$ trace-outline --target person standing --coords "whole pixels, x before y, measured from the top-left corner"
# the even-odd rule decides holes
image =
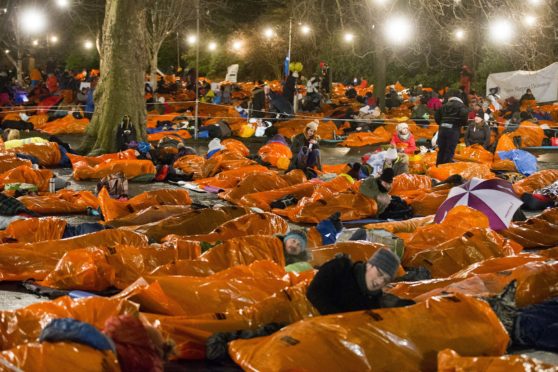
[[[436,166],[443,164],[452,162],[455,151],[461,132],[461,127],[467,125],[468,115],[468,110],[466,106],[460,98],[458,98],[459,92],[452,91],[448,96],[447,102],[435,114],[435,119],[439,127],[437,142],[439,150],[437,155]]]

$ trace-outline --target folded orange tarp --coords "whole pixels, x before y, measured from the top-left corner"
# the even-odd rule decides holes
[[[142,193],[126,201],[121,201],[111,198],[105,187],[98,193],[99,204],[105,221],[111,221],[115,219],[122,218],[132,213],[134,213],[155,205],[188,205],[192,203],[191,199],[187,191],[183,189],[161,189]]]
[[[454,163],[442,164],[441,165],[429,168],[427,174],[431,177],[440,180],[446,180],[449,176],[457,174],[461,175],[465,179],[470,179],[474,177],[484,179],[494,178],[496,176],[490,171],[490,167],[484,164],[465,162],[458,162]]]
[[[402,262],[407,266],[414,267],[424,266],[431,272],[433,278],[444,278],[472,264],[489,258],[507,256],[513,255],[518,253],[522,250],[521,246],[514,242],[504,238],[497,233],[487,228],[475,228],[468,231],[461,236],[452,239],[428,249],[422,250]]]
[[[238,207],[224,207],[222,208],[206,208],[199,210],[194,210],[181,214],[166,218],[156,222],[135,226],[131,226],[121,227],[124,229],[138,232],[145,235],[155,241],[159,241],[168,235],[174,234],[185,235],[208,234],[227,221],[246,214],[248,210]]]
[[[549,371],[556,370],[556,366],[548,364],[538,360],[529,357],[525,355],[507,355],[498,357],[478,356],[471,356],[467,357],[461,356],[456,352],[450,349],[446,349],[438,352],[437,368],[438,372],[474,371],[481,372],[498,372],[502,371],[511,372],[540,371]]]
[[[317,317],[301,321],[286,327],[272,335],[246,340],[236,340],[229,343],[229,354],[235,362],[247,371],[272,370],[401,370],[435,370],[437,352],[449,347],[465,355],[501,355],[505,352],[509,338],[502,324],[486,302],[459,294],[450,297],[436,297],[410,307],[383,309]]]
[[[210,313],[233,311],[261,301],[288,286],[290,282],[283,268],[270,261],[258,261],[248,266],[239,265],[206,277],[172,276],[147,276],[133,284],[117,296],[121,298],[129,298],[133,301],[139,303],[143,309],[148,312],[170,315],[184,315],[193,316]]]
[[[546,210],[539,215],[531,217],[527,221],[519,222],[512,222],[509,228],[500,232],[502,235],[517,242],[527,248],[544,248],[558,245],[558,208],[552,208]]]
[[[84,322],[89,323],[99,329],[103,329],[106,320],[114,315],[129,314],[134,315],[138,314],[138,306],[126,300],[114,299],[99,297],[91,297],[79,299],[71,299],[68,295],[55,300],[33,304],[26,307],[11,311],[0,311],[0,350],[7,350],[26,343],[35,342],[38,338],[44,326],[53,319],[66,318],[72,318]]]
[[[558,169],[547,169],[535,173],[517,182],[512,186],[516,194],[521,196],[524,193],[532,193],[537,190],[550,185],[558,180]]]
[[[126,244],[138,247],[147,247],[147,237],[133,232],[114,229],[116,230],[107,230],[66,239],[27,243],[12,243],[0,244],[0,280],[5,281],[14,281],[31,279],[42,280],[55,268],[59,260],[63,257],[66,252],[77,249],[92,247],[111,247],[117,244]]]
[[[32,156],[36,158],[41,166],[50,167],[59,165],[61,158],[61,154],[57,143],[50,142],[46,143],[32,143],[26,144],[22,146],[9,151],[15,153],[19,153]]]
[[[39,191],[48,191],[49,184],[49,180],[53,177],[53,173],[49,170],[43,169],[39,170],[33,169],[26,165],[21,165],[0,174],[0,187],[4,187],[6,184],[15,183],[26,183],[36,185]]]
[[[86,213],[87,208],[97,209],[99,206],[99,201],[95,195],[88,191],[75,191],[67,189],[63,189],[53,194],[49,194],[34,196],[23,196],[18,198],[29,210],[44,215],[69,214],[77,214]]]
[[[152,275],[162,276],[171,275],[198,276],[208,276],[233,267],[239,265],[248,265],[260,260],[269,260],[274,262],[281,267],[285,266],[285,259],[283,251],[283,242],[278,238],[273,236],[253,235],[229,239],[209,249],[198,258],[193,260],[182,260],[157,268]]]
[[[368,145],[372,145],[384,143],[389,143],[393,135],[383,127],[378,127],[372,132],[361,132],[351,133],[341,144],[341,146],[354,147],[360,147]]]
[[[63,370],[96,371],[117,372],[121,371],[116,355],[111,351],[102,351],[79,343],[63,342],[50,343],[46,342],[41,343],[35,342],[18,346],[12,349],[6,350],[0,353],[0,364],[3,364],[2,370],[13,371],[44,371]]]

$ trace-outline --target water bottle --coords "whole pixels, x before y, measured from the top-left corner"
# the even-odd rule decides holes
[[[49,183],[49,187],[48,189],[50,193],[55,193],[56,189],[55,191],[55,182],[54,178],[50,178]]]

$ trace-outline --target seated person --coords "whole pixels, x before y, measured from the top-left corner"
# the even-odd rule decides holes
[[[392,168],[386,168],[379,177],[375,177],[371,176],[362,181],[359,191],[367,197],[375,200],[377,204],[377,214],[379,215],[383,213],[389,205],[391,201],[391,197],[388,193],[390,190],[393,182],[394,172]]]
[[[415,142],[414,136],[410,131],[407,123],[401,123],[396,126],[396,131],[393,135],[391,142],[391,145],[394,145],[398,151],[404,152],[406,154],[413,154],[417,149]]]
[[[466,146],[470,146],[476,144],[482,145],[485,149],[489,149],[491,138],[491,134],[490,129],[483,118],[483,114],[477,113],[472,123],[470,123],[465,133],[465,142]]]
[[[381,248],[366,262],[354,262],[346,255],[339,255],[321,266],[309,286],[306,294],[308,299],[322,315],[341,313],[362,310],[405,306],[415,303],[410,300],[404,300],[392,295],[383,293],[382,289],[394,279],[400,264],[398,257],[388,249]]]
[[[291,162],[290,169],[299,169],[304,170],[315,167],[319,170],[321,170],[321,157],[319,149],[319,137],[316,133],[318,126],[318,121],[312,121],[306,125],[304,132],[295,136],[292,141],[291,149],[293,156]]]
[[[33,143],[48,143],[49,141],[43,138],[39,137],[33,137],[22,139],[20,139],[20,134],[19,130],[15,129],[11,129],[8,131],[4,132],[6,135],[6,140],[4,144],[5,149],[12,149],[20,147],[26,144]]]

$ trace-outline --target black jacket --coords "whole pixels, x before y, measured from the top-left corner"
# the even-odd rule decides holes
[[[450,98],[447,103],[444,104],[440,110],[436,111],[435,116],[436,123],[440,125],[443,123],[450,124],[454,124],[454,129],[458,129],[461,126],[466,126],[468,119],[468,110],[464,103],[459,99],[454,98]]]
[[[265,103],[265,94],[264,89],[260,87],[257,87],[252,90],[252,104],[253,110],[261,111],[264,109]]]
[[[414,301],[400,299],[393,295],[383,293],[381,290],[371,292],[366,289],[364,276],[366,268],[366,262],[359,262],[353,263],[347,255],[340,255],[322,265],[309,286],[307,292],[307,297],[317,310],[323,315],[348,312],[362,310],[406,306],[414,303]]]

